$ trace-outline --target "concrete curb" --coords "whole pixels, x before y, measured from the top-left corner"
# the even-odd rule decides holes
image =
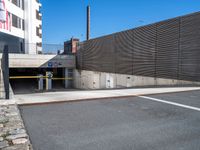
[[[169,92],[161,93],[157,92],[159,93],[145,94],[141,94],[123,95],[113,96],[94,98],[86,98],[76,99],[62,100],[58,101],[60,100],[52,100],[48,102],[49,101],[43,102],[36,102],[26,103],[22,104],[18,103],[19,106],[26,106],[41,105],[52,104],[67,103],[71,103],[87,101],[105,100],[116,98],[116,99],[125,98],[135,97],[146,96],[154,95],[158,94],[162,94],[177,93],[185,92],[194,91],[199,91],[199,89],[195,89],[197,90],[187,90],[175,92]]]

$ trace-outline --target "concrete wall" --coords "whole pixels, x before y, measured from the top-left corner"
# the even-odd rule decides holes
[[[54,68],[75,68],[75,56],[69,55],[38,55],[20,54],[9,54],[9,62],[10,68],[45,68],[49,67]],[[1,59],[2,55],[0,53],[0,62],[1,64]]]
[[[99,72],[80,70],[74,70],[74,86],[75,88],[84,89],[103,89],[122,88],[140,87],[145,86],[174,86],[181,85],[179,86],[194,85],[200,85],[200,83],[198,82],[183,81],[179,80],[164,79],[160,78],[156,78],[140,76],[129,75],[117,74],[107,73],[103,72]]]

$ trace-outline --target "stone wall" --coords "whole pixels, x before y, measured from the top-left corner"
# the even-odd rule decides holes
[[[17,106],[15,105],[1,105],[0,108],[0,149],[3,150],[32,150],[32,146],[31,146],[29,138],[27,134],[22,120]]]

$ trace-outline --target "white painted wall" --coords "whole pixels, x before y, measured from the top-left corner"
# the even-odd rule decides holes
[[[36,34],[36,27],[40,27],[38,26],[42,25],[42,21],[38,20],[36,17],[36,10],[40,11],[39,10],[39,9],[41,6],[41,4],[36,2],[36,0],[25,0],[24,2],[25,8],[24,12],[25,24],[25,43],[29,43],[25,45],[26,53],[29,54],[37,54],[39,49],[40,51],[41,49],[36,46],[36,43],[40,43],[42,42],[42,38],[39,38]]]
[[[10,1],[12,0],[4,0],[6,5],[6,10],[12,14],[13,14],[22,19],[24,19],[24,24],[25,30],[21,29],[14,27],[11,25],[10,24],[12,24],[10,20],[9,23],[9,27],[10,26],[9,30],[4,28],[4,25],[5,23],[2,24],[3,27],[1,29],[0,27],[0,32],[17,37],[24,39],[25,43],[25,53],[28,54],[37,54],[39,50],[40,51],[42,50],[41,47],[37,47],[36,44],[37,43],[42,43],[42,38],[36,35],[36,27],[40,27],[38,26],[42,25],[42,21],[37,19],[36,16],[36,10],[40,11],[39,10],[42,5],[35,0],[24,0],[24,10],[21,8],[15,5]],[[40,30],[40,33],[42,33],[42,30]],[[41,12],[40,15],[42,16]]]
[[[4,0],[5,2],[6,10],[11,13],[14,14],[22,19],[24,19],[24,11],[20,8],[13,4],[12,4],[10,0]],[[12,24],[10,20],[8,21],[9,23],[9,27],[10,29],[8,30],[4,28],[5,27],[0,28],[0,32],[1,32],[14,36],[22,38],[24,38],[24,31],[21,29],[16,28],[11,25]],[[4,24],[1,25],[4,26],[5,22]]]

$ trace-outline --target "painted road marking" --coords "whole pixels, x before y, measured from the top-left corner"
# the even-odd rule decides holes
[[[139,96],[140,98],[147,99],[153,101],[159,102],[167,104],[176,106],[188,109],[198,111],[200,111],[200,108],[191,106],[178,103],[174,102],[170,102],[168,101],[155,98],[144,96]]]

